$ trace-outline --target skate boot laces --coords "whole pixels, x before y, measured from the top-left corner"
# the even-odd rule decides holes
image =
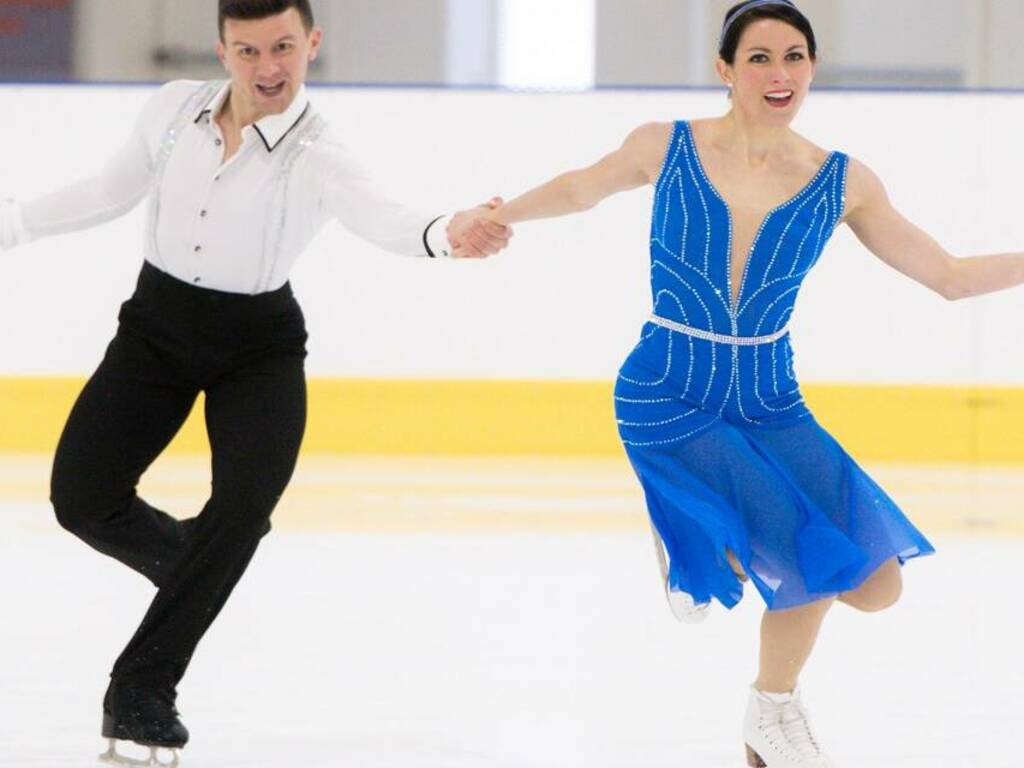
[[[800,700],[794,696],[793,700],[781,706],[780,719],[780,727],[785,740],[796,753],[802,757],[821,757],[823,753],[810,725],[808,712]]]
[[[759,692],[755,692],[756,718],[751,724],[756,730],[756,734],[748,733],[748,764],[752,766],[764,766],[786,768],[831,768],[832,764],[823,751],[811,727],[807,710],[796,692],[787,701],[776,701]]]

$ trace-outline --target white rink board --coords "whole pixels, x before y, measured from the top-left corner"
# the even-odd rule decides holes
[[[312,331],[309,371],[318,376],[403,377],[610,378],[633,343],[649,308],[647,250],[650,191],[645,190],[612,199],[593,212],[569,219],[521,225],[513,251],[485,263],[436,263],[384,255],[332,225],[318,240],[294,273],[294,282]],[[482,201],[493,194],[512,195],[562,170],[592,162],[617,144],[642,121],[717,115],[727,107],[722,93],[703,91],[631,91],[565,95],[426,90],[314,88],[315,104],[397,195],[431,214]],[[882,175],[900,209],[959,255],[1024,248],[1020,185],[1024,156],[1019,139],[1024,94],[822,93],[812,96],[796,127],[818,143],[855,154]],[[1024,378],[1024,361],[1015,338],[1024,320],[1024,292],[1017,292],[951,305],[878,264],[845,229],[838,233],[802,297],[793,326],[799,373],[805,381],[1016,384]],[[0,321],[4,331],[0,375],[86,374],[93,368],[114,329],[117,303],[128,296],[140,262],[141,211],[97,230],[45,241],[2,256],[5,279],[0,290]],[[5,87],[0,88],[0,196],[30,197],[98,167],[127,131],[152,87]]]

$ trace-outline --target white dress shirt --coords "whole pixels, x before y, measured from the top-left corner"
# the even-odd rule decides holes
[[[336,219],[358,236],[400,255],[450,255],[446,232],[447,217],[434,220],[383,195],[349,149],[331,134],[324,121],[314,112],[303,86],[286,112],[265,117],[242,130],[242,145],[232,158],[224,162],[224,138],[214,118],[229,94],[229,86],[177,80],[162,87],[145,105],[129,140],[96,176],[30,202],[0,202],[0,250],[39,238],[94,226],[127,213],[148,196],[149,215],[144,257],[160,270],[197,286],[235,293],[254,294],[277,289],[285,283],[297,259],[326,222]]]

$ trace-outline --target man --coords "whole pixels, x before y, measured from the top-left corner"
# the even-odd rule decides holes
[[[220,0],[218,54],[231,78],[227,84],[176,81],[165,86],[147,103],[128,142],[96,177],[27,204],[0,204],[0,250],[40,237],[83,228],[116,218],[149,196],[145,261],[134,296],[122,306],[118,332],[70,414],[55,457],[51,497],[60,523],[96,549],[137,570],[159,589],[137,632],[114,665],[103,707],[103,736],[111,741],[107,760],[126,766],[115,745],[120,740],[151,747],[150,764],[158,764],[156,748],[183,748],[189,736],[175,708],[176,688],[197,646],[245,570],[292,474],[305,426],[305,327],[287,280],[292,265],[320,228],[334,217],[358,235],[391,251],[409,255],[485,257],[505,248],[512,231],[479,219],[481,208],[432,222],[383,196],[308,101],[303,81],[323,39],[307,0]],[[196,519],[180,522],[143,502],[136,494],[137,481],[181,427],[200,391],[205,393],[213,472],[211,497]]]

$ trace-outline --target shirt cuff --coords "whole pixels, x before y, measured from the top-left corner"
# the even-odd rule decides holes
[[[447,235],[447,229],[453,217],[449,215],[440,217],[429,224],[424,232],[423,241],[427,255],[432,258],[445,257],[452,257],[452,248]]]
[[[30,238],[24,226],[21,205],[13,200],[0,200],[0,250],[7,250],[29,242]]]

